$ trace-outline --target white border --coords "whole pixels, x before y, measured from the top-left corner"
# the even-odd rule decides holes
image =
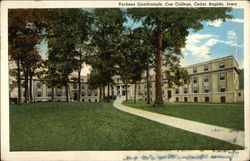
[[[245,102],[245,142],[248,149],[247,151],[242,150],[233,152],[229,151],[224,152],[218,151],[201,151],[197,150],[193,151],[86,151],[46,152],[9,152],[9,110],[8,79],[8,37],[7,14],[8,8],[102,8],[119,8],[118,2],[126,2],[127,1],[3,1],[1,3],[1,99],[0,97],[1,106],[1,160],[8,161],[14,161],[18,160],[23,161],[34,161],[55,160],[66,161],[70,160],[75,161],[80,161],[103,160],[110,161],[123,160],[127,156],[148,156],[150,159],[150,155],[157,160],[157,156],[165,156],[169,154],[175,154],[179,156],[202,155],[224,155],[224,156],[228,155],[233,156],[232,160],[249,160],[249,154],[249,111],[250,81],[250,58],[249,54],[250,48],[249,38],[250,34],[249,29],[250,29],[249,22],[250,13],[249,12],[250,4],[246,1],[233,1],[239,5],[235,8],[244,8],[244,57],[244,64],[245,76],[244,80],[245,92],[244,98]],[[228,158],[212,159],[204,159],[206,160],[229,160]],[[166,1],[149,1],[152,2],[168,2]],[[182,1],[185,2],[201,2],[199,1]],[[176,160],[188,160],[186,159],[173,159]],[[217,1],[220,2],[227,3],[227,1]],[[174,3],[179,1],[170,1]],[[148,0],[143,2],[149,2]],[[204,1],[208,3],[210,1]],[[125,7],[129,9],[129,6]]]

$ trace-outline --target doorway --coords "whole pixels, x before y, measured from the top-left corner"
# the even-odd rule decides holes
[[[168,93],[168,99],[170,99],[172,97],[171,90],[168,90],[167,95]]]
[[[75,102],[78,98],[78,93],[74,93],[74,100]]]

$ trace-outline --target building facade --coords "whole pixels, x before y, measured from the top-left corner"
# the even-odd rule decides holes
[[[239,66],[233,56],[225,57],[201,63],[192,65],[185,67],[190,77],[190,82],[180,87],[175,87],[169,88],[167,84],[162,81],[162,91],[163,97],[165,102],[204,102],[223,103],[227,103],[242,102],[244,97],[244,92],[239,89]],[[46,86],[37,80],[33,80],[33,101],[47,101],[51,100],[51,87]],[[148,87],[145,80],[136,83],[137,88],[136,93],[136,98],[138,99],[147,100],[147,87],[149,88],[151,101],[155,100],[155,88],[154,73],[150,77],[150,86]],[[80,100],[83,102],[99,102],[99,94],[100,94],[98,89],[94,90],[89,89],[87,82],[88,77],[86,76],[81,78],[82,82],[81,87],[81,91]],[[125,96],[126,92],[125,90],[125,86],[119,77],[115,75],[114,80],[115,83],[110,86],[109,91],[110,95],[117,96]],[[56,87],[54,93],[54,101],[66,101],[65,91],[65,87]],[[78,85],[74,84],[69,84],[69,97],[72,102],[78,100]],[[135,95],[135,84],[129,84],[128,87],[128,95],[129,99],[133,99]],[[166,79],[166,77],[163,73],[162,80]],[[106,87],[105,93],[108,93],[108,88]],[[23,88],[22,90],[23,94],[24,92]]]

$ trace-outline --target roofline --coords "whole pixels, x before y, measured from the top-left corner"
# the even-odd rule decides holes
[[[239,66],[238,62],[236,60],[233,55],[229,55],[231,56],[227,56],[215,59],[207,61],[206,61],[199,63],[194,64],[186,66],[183,67],[186,68],[200,65],[205,64],[210,62],[214,62],[218,61],[222,59],[229,58],[233,58],[237,64]]]

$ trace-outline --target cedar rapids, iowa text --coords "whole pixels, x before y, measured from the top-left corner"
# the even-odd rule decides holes
[[[219,2],[192,2],[194,3],[188,2],[120,2],[118,3],[120,7],[153,7],[165,7],[163,6],[172,7],[174,6],[179,7],[191,7],[195,6],[202,7],[208,6],[213,7],[221,7],[225,6],[226,7],[230,7],[237,6],[237,3],[235,2],[225,2],[227,3]]]

